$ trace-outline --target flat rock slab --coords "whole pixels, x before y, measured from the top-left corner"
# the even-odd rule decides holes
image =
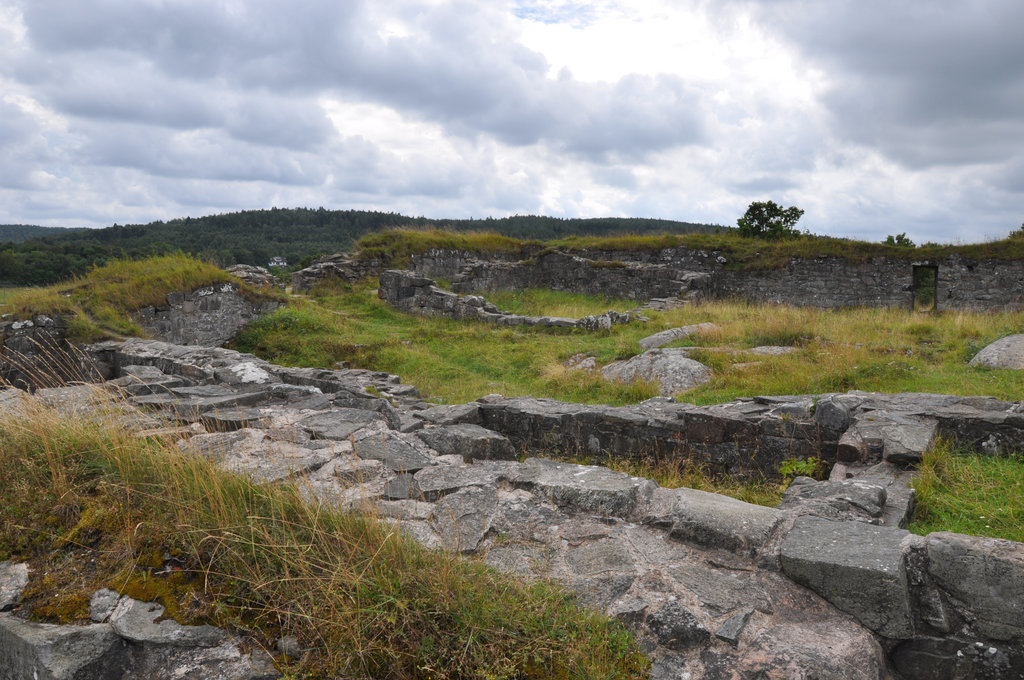
[[[660,394],[670,396],[683,392],[710,381],[712,377],[710,369],[702,364],[686,356],[686,350],[679,348],[671,349],[652,349],[630,359],[611,363],[601,369],[601,373],[606,379],[629,383],[640,380],[652,381],[658,384]]]
[[[691,335],[717,330],[718,326],[714,323],[704,322],[665,330],[644,338],[639,341],[640,346],[645,350],[653,349],[687,337]]]
[[[182,450],[213,460],[226,468],[260,481],[279,481],[316,471],[336,455],[330,448],[312,449],[286,441],[276,441],[268,437],[264,430],[245,428],[233,432],[196,435],[179,443]]]
[[[128,640],[166,645],[202,647],[216,647],[226,640],[227,634],[222,630],[209,625],[195,626],[186,626],[169,619],[156,622],[164,614],[164,607],[156,602],[145,603],[125,596],[118,604],[110,616],[111,625],[117,634]]]
[[[372,434],[353,441],[354,453],[359,458],[381,461],[385,467],[396,472],[404,472],[413,473],[435,464],[432,458],[419,451],[398,433],[394,432],[384,432],[377,434]]]
[[[875,526],[859,522],[837,522],[814,517],[804,516],[797,518],[781,546],[781,561],[783,572],[795,581],[810,588],[840,609],[852,615],[868,628],[885,637],[903,639],[913,635],[913,622],[904,554],[904,540],[909,534],[905,530]]]
[[[359,409],[340,408],[330,411],[311,415],[298,421],[297,425],[308,431],[314,438],[341,441],[348,440],[353,433],[375,422],[384,421],[384,417],[378,412]]]
[[[551,499],[557,506],[625,518],[630,517],[639,504],[650,497],[657,485],[649,480],[612,471],[602,467],[577,465],[532,457],[516,468],[511,480],[514,486],[527,489]]]
[[[999,339],[985,347],[972,358],[968,365],[996,368],[1015,369],[1019,370],[1024,369],[1024,334],[1016,334]]]
[[[418,431],[418,437],[441,455],[459,455],[467,462],[474,460],[516,460],[515,451],[509,439],[505,436],[477,425],[467,423],[445,426],[436,426]]]

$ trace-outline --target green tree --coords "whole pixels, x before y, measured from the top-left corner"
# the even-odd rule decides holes
[[[793,227],[805,212],[796,207],[783,208],[772,201],[752,202],[743,216],[737,220],[739,235],[747,237],[753,237],[774,240],[799,236],[800,232]]]
[[[916,246],[913,241],[907,237],[905,233],[901,233],[894,236],[892,235],[888,235],[884,242],[887,245],[891,246],[912,248]]]

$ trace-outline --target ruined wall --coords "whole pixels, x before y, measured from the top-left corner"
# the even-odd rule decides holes
[[[852,263],[841,257],[794,258],[783,268],[767,270],[748,270],[731,268],[727,253],[678,247],[651,251],[580,251],[573,254],[551,251],[518,261],[502,256],[483,258],[455,251],[434,250],[412,258],[411,267],[420,275],[450,279],[455,292],[490,291],[536,287],[645,300],[698,292],[707,299],[733,299],[825,308],[859,306],[912,308],[913,300],[913,272],[916,265],[937,268],[935,298],[938,309],[1024,310],[1024,261],[993,259],[976,260],[956,254],[936,260],[878,257],[862,263]]]
[[[236,283],[226,283],[201,288],[187,293],[177,292],[167,295],[165,305],[141,309],[135,318],[146,331],[155,338],[184,345],[218,346],[230,339],[245,325],[276,307],[277,302],[252,300],[242,295]],[[67,323],[64,318],[41,315],[29,320],[0,321],[0,380],[24,388],[44,387],[80,381],[90,381],[108,377],[97,373],[97,364],[67,339]]]
[[[145,307],[137,313],[136,320],[149,334],[160,339],[178,344],[195,345],[220,345],[232,338],[243,326],[275,308],[278,303],[251,300],[240,293],[238,285],[233,282],[204,287],[190,292],[175,292],[166,296],[166,304],[158,307]]]

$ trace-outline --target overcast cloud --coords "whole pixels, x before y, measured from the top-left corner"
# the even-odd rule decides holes
[[[272,206],[376,209],[437,217],[477,217],[535,213],[562,216],[637,216],[732,224],[751,201],[768,199],[807,210],[800,227],[820,233],[876,240],[904,231],[916,241],[975,241],[1003,236],[1024,222],[1024,5],[1017,0],[944,0],[897,4],[888,0],[489,0],[25,0],[0,0],[0,222],[93,227]]]

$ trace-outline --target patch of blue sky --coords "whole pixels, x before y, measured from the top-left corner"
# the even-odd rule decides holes
[[[525,20],[548,24],[568,24],[578,28],[591,24],[595,18],[595,9],[592,3],[552,0],[521,0],[514,5],[512,11],[515,16]]]

